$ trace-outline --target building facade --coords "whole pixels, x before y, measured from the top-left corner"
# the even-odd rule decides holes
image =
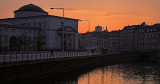
[[[90,49],[98,49],[107,48],[107,47],[108,38],[107,40],[108,35],[108,30],[106,31],[102,31],[102,27],[98,25],[98,26],[95,27],[95,31],[93,32],[88,32],[79,34],[79,49],[85,49],[83,50]]]
[[[81,34],[80,35],[79,39],[80,41],[80,46],[81,48],[85,48],[89,46],[93,48],[106,48],[111,52],[124,52],[143,51],[152,51],[159,50],[160,48],[160,24],[158,24],[150,25],[150,26],[145,24],[145,22],[141,23],[143,24],[137,25],[127,26],[125,27],[121,30],[114,31],[108,32],[109,31],[95,32],[89,32]]]
[[[156,24],[149,26],[145,24],[145,22],[140,25],[136,25],[123,27],[125,28],[121,30],[120,37],[121,41],[120,39],[120,50],[123,51],[145,51],[149,50],[147,51],[155,50],[159,49],[160,43],[159,37],[160,35],[160,24]]]
[[[107,39],[108,37],[107,42],[107,47],[110,52],[118,52],[120,49],[120,32],[122,31],[118,30],[117,31],[113,31],[109,32],[108,36]]]
[[[43,46],[41,45],[45,44],[45,41],[46,37],[41,34],[41,28],[37,27],[33,27],[21,26],[14,25],[4,24],[0,24],[0,51],[9,51],[7,50],[16,51],[14,50],[18,51],[22,50],[25,51],[32,50],[36,50],[41,49],[39,48]],[[16,36],[15,34],[16,32]]]
[[[64,25],[64,49],[67,50],[73,50],[78,49],[78,19],[68,18],[64,18],[64,23],[62,23],[63,21],[63,17],[56,16],[50,15],[41,8],[33,4],[27,4],[29,5],[25,5],[19,8],[18,10],[14,11],[15,17],[13,18],[0,19],[1,29],[7,29],[8,31],[8,32],[0,33],[0,36],[2,40],[2,42],[5,42],[5,38],[8,42],[4,47],[1,42],[1,44],[0,46],[1,50],[5,48],[7,48],[9,51],[11,48],[11,44],[12,46],[11,39],[12,37],[16,37],[17,38],[25,36],[27,38],[31,39],[31,43],[35,38],[39,39],[39,44],[39,48],[34,48],[34,50],[40,49],[41,50],[52,50],[50,49],[57,50],[61,50],[62,48],[62,35],[63,37],[62,29],[63,31],[62,25]],[[37,32],[35,33],[29,33],[30,31],[33,32]],[[11,32],[13,28],[13,31],[14,29],[14,33]],[[26,46],[28,50],[28,48],[30,46]],[[8,26],[3,26],[4,24]],[[13,26],[14,27],[12,28],[9,27]],[[1,31],[3,32],[3,30]]]

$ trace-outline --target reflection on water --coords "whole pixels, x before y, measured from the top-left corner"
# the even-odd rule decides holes
[[[122,64],[112,65],[96,69],[92,71],[82,75],[78,77],[78,84],[160,84],[160,72],[159,72],[160,70],[158,66],[159,65],[154,64],[142,63],[130,63],[126,64]]]
[[[77,74],[73,76],[64,76],[63,78],[59,78],[55,80],[54,81],[51,77],[43,80],[44,81],[40,83],[47,84],[160,84],[160,67],[157,66],[160,66],[160,65],[149,63],[128,63],[124,64],[119,64],[111,65],[100,68],[95,69],[91,71],[81,74]],[[72,73],[69,74],[72,75]],[[38,84],[40,84],[39,82]]]

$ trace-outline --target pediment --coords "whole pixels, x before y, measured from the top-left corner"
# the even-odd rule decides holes
[[[64,31],[67,32],[79,32],[77,31],[73,28],[70,26],[64,26]],[[63,27],[62,27],[57,30],[58,31],[62,31],[63,29]]]

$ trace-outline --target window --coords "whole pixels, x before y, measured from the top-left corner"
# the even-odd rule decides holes
[[[36,21],[35,23],[34,21],[33,24],[36,28],[37,24]]]
[[[35,36],[33,39],[33,43],[36,44],[38,40]]]
[[[28,23],[28,26],[30,26],[30,23]]]
[[[38,22],[38,26],[41,27],[41,22]]]
[[[43,21],[43,27],[46,27],[46,23],[47,22]]]
[[[6,33],[8,31],[6,27],[5,29]]]
[[[29,43],[31,43],[31,37],[28,37]]]
[[[0,34],[0,42],[2,42],[2,36]]]
[[[5,35],[4,40],[5,44],[6,43],[8,42],[8,37],[9,36]]]
[[[20,24],[24,26],[27,24],[25,23]]]
[[[12,32],[14,32],[14,30],[16,29],[12,28]]]
[[[141,30],[138,31],[141,32]]]
[[[43,34],[45,34],[45,31],[43,31]]]

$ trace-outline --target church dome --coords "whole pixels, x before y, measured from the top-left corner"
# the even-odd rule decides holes
[[[18,10],[14,11],[15,18],[24,17],[37,16],[44,15],[48,15],[48,13],[46,12],[41,8],[40,7],[33,4],[27,4],[29,5],[25,5],[19,8]]]
[[[98,26],[95,27],[96,32],[102,32],[102,28],[103,27],[99,26],[99,23]]]
[[[41,12],[45,12],[43,9],[38,6],[37,6],[33,4],[27,4],[29,5],[25,5],[18,9],[19,10],[17,10],[13,12],[24,11],[30,11]]]
[[[97,28],[102,28],[101,25],[100,27],[98,23],[98,26],[94,27]]]

